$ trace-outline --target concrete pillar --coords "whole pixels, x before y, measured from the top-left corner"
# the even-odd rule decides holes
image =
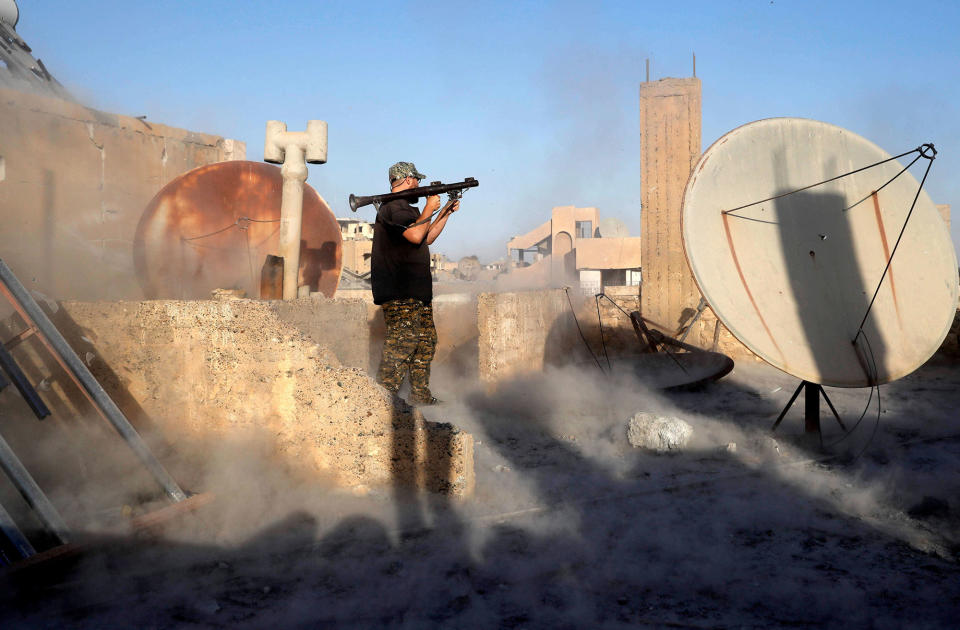
[[[640,84],[640,97],[642,213],[641,218],[642,314],[669,333],[675,332],[685,320],[684,309],[695,309],[700,297],[684,255],[681,233],[680,211],[685,186],[689,175],[701,154],[701,82],[698,78],[668,79]]]
[[[325,164],[327,157],[327,122],[318,120],[309,120],[306,132],[288,132],[286,124],[279,121],[268,121],[266,127],[264,161],[282,164],[281,171],[283,182],[281,197],[281,214],[279,230],[279,255],[284,258],[283,277],[283,300],[297,299],[299,294],[300,257],[302,226],[303,185],[308,176],[307,163]]]

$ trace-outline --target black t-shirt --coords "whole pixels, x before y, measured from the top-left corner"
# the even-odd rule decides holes
[[[373,296],[375,304],[379,305],[392,300],[414,298],[428,305],[432,299],[432,282],[429,247],[425,244],[417,245],[408,241],[403,235],[403,231],[420,217],[420,210],[405,200],[395,200],[383,204],[379,209],[374,227],[374,234],[371,263]]]

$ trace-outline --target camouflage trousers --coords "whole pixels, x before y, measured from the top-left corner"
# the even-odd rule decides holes
[[[432,396],[429,386],[430,366],[436,350],[437,334],[433,318],[432,306],[415,299],[403,299],[386,302],[382,306],[386,327],[386,332],[381,362],[376,380],[394,394],[398,391],[405,376],[405,372],[409,370],[412,398],[415,402],[425,402],[430,400]]]

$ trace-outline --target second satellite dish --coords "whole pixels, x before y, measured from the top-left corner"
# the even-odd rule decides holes
[[[920,185],[913,177],[896,160],[789,195],[757,203],[886,160],[890,155],[869,141],[841,127],[806,119],[782,118],[757,121],[731,131],[711,146],[694,167],[683,198],[682,231],[686,254],[698,286],[720,320],[741,342],[772,365],[808,382],[845,387],[865,386],[888,382],[909,374],[931,357],[946,336],[957,310],[958,270],[953,244],[941,216],[925,191],[920,190],[914,210],[886,276],[880,281]],[[871,308],[870,303],[878,284],[880,289]]]

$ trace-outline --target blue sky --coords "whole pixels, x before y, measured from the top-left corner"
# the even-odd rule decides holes
[[[109,1],[20,0],[19,32],[56,77],[82,101],[97,108],[247,141],[248,159],[262,160],[265,121],[284,120],[292,131],[303,129],[309,118],[329,123],[329,162],[312,168],[309,181],[341,217],[349,215],[348,195],[386,192],[386,168],[396,160],[411,160],[431,179],[454,181],[470,175],[480,180],[433,249],[455,258],[474,253],[487,260],[504,255],[506,239],[543,223],[553,205],[597,206],[602,217],[620,217],[636,236],[640,229],[640,147],[638,89],[649,57],[652,79],[691,76],[693,52],[703,87],[703,148],[742,123],[774,116],[804,116],[847,127],[895,154],[929,141],[941,151],[926,185],[935,202],[954,206],[954,243],[960,234],[960,46],[957,42],[960,2],[805,2],[784,0],[689,2],[387,2]],[[370,207],[357,214],[372,219]]]

